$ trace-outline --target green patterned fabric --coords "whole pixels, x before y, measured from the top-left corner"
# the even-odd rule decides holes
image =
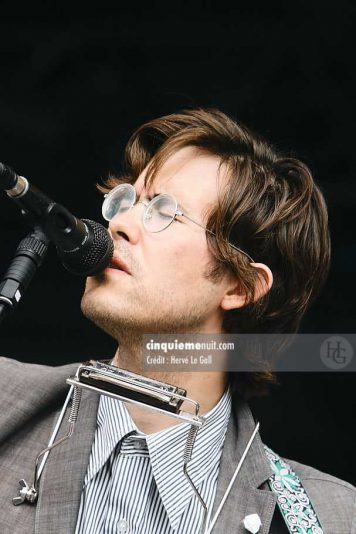
[[[267,457],[271,464],[274,473],[269,479],[268,483],[270,488],[277,496],[277,503],[290,533],[305,534],[324,534],[324,532],[310,500],[298,477],[291,467],[269,448],[264,444]]]

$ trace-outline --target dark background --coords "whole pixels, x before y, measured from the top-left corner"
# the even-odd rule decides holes
[[[154,2],[142,7],[133,3],[114,11],[105,8],[105,2],[90,9],[85,3],[79,12],[48,2],[23,6],[13,2],[1,2],[0,25],[0,160],[11,165],[51,197],[79,216],[100,220],[100,198],[93,185],[98,179],[120,169],[124,145],[133,129],[148,119],[189,106],[213,106],[221,109],[264,135],[279,148],[290,151],[308,164],[325,194],[329,208],[333,250],[332,268],[326,287],[303,321],[302,332],[355,333],[355,274],[356,252],[354,215],[356,202],[354,114],[355,72],[352,31],[355,20],[354,2],[331,3],[302,1],[294,3],[238,4],[228,7],[224,2],[162,3]],[[354,457],[355,394],[356,378],[353,373],[284,374],[270,397],[252,402],[265,442],[281,454],[356,483],[356,468],[352,461]],[[53,249],[15,314],[1,325],[1,354],[24,361],[54,365],[94,357],[99,359],[113,355],[114,343],[81,315],[79,304],[84,281],[67,273],[59,263]],[[0,275],[5,271],[20,239],[30,230],[21,219],[17,207],[1,193],[0,198]]]

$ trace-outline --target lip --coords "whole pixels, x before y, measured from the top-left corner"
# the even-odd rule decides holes
[[[114,254],[109,265],[108,265],[107,269],[113,270],[117,270],[125,272],[127,274],[131,275],[131,274],[126,264],[118,254],[114,252]]]

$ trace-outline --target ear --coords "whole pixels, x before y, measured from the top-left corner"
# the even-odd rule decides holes
[[[255,302],[268,293],[273,283],[273,276],[272,272],[268,266],[262,263],[251,263],[250,265],[256,269],[258,273],[258,276],[255,287],[255,292],[253,300]],[[234,283],[230,285],[228,289],[225,293],[220,304],[222,309],[226,311],[237,308],[240,308],[247,304],[245,295],[241,293],[240,285],[235,279]]]

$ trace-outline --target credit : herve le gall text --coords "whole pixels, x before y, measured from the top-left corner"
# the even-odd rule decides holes
[[[184,356],[166,355],[168,356],[158,355],[153,356],[148,354],[145,359],[147,365],[211,365],[213,360],[212,355],[194,355]]]

